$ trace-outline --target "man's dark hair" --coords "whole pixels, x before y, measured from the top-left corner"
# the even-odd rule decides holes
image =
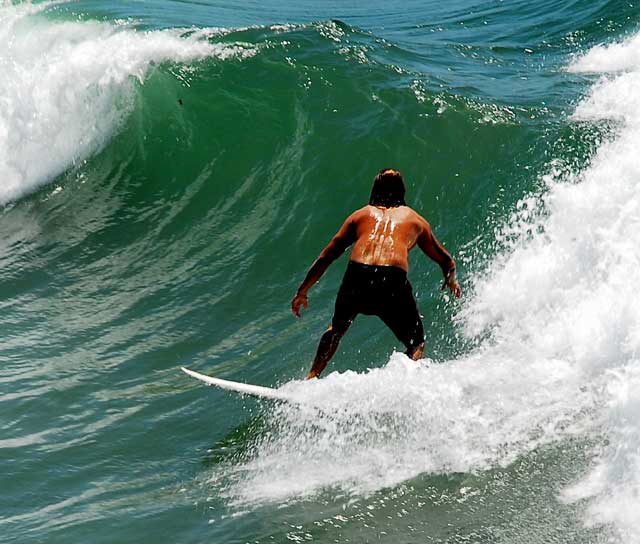
[[[399,171],[390,168],[386,168],[379,171],[374,180],[369,202],[371,206],[394,207],[406,205],[405,200],[405,187],[402,175]]]

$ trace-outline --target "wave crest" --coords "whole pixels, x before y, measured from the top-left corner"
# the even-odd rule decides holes
[[[49,20],[41,15],[52,4],[24,5],[0,7],[0,69],[4,75],[0,82],[0,156],[0,206],[32,191],[98,150],[113,136],[121,122],[132,110],[136,80],[142,84],[155,64],[165,62],[188,63],[208,58],[224,60],[245,58],[256,53],[255,47],[236,43],[210,43],[206,32],[186,33],[180,30],[138,31],[125,25],[94,22],[62,22]]]

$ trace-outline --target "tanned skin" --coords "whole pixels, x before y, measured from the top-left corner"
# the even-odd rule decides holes
[[[428,222],[409,206],[385,207],[368,205],[356,211],[347,218],[342,226],[312,265],[293,299],[291,305],[294,315],[300,317],[301,307],[308,308],[308,291],[317,282],[332,263],[353,245],[350,260],[367,265],[390,266],[400,267],[408,272],[409,267],[408,254],[417,245],[426,255],[439,264],[444,276],[443,290],[448,287],[455,297],[461,297],[462,292],[456,278],[455,263],[450,255],[435,237]],[[343,333],[337,333],[330,325],[321,338],[316,355],[307,379],[318,377],[336,351]],[[409,354],[416,361],[422,356],[424,347],[424,342]]]

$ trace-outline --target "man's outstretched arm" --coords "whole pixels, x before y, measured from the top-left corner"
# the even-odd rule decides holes
[[[292,301],[292,311],[299,318],[301,306],[308,309],[308,300],[307,295],[308,291],[322,276],[327,269],[337,258],[341,256],[348,247],[356,241],[355,225],[350,215],[342,226],[311,266]]]
[[[418,239],[418,244],[422,251],[433,260],[438,263],[443,273],[444,278],[443,289],[447,286],[458,299],[463,294],[457,281],[456,274],[455,262],[451,256],[437,239],[433,233],[429,224],[425,220],[423,230]]]

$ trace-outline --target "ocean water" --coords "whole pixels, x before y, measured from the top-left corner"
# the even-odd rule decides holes
[[[0,542],[180,542],[607,543],[640,544],[640,233],[640,7],[635,0],[388,1],[384,2],[190,0],[3,2],[0,6]],[[310,308],[299,321],[290,314],[289,301],[313,259],[351,211],[366,202],[373,176],[382,167],[398,167],[406,177],[409,203],[428,218],[439,238],[457,259],[464,297],[456,302],[441,291],[437,265],[414,253],[410,275],[425,321],[428,350],[417,365],[402,355],[395,339],[375,318],[358,317],[321,380],[302,382],[330,313],[347,257],[337,262],[310,294]],[[281,388],[302,404],[274,404],[203,387],[180,372],[181,365],[220,377]]]

